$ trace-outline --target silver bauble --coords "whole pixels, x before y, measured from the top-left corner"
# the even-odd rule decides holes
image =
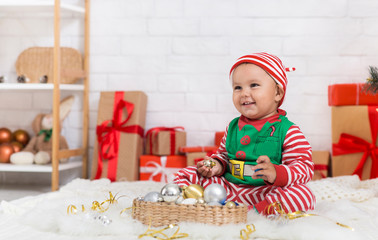
[[[176,201],[179,196],[180,196],[181,192],[181,188],[176,184],[172,183],[167,183],[161,190],[161,192],[160,192],[165,202],[171,202]]]
[[[225,189],[222,185],[218,184],[212,184],[208,186],[207,186],[204,191],[204,198],[207,203],[213,202],[217,202],[222,203],[226,200],[227,194],[227,193]]]
[[[162,195],[158,192],[151,192],[147,193],[144,197],[144,201],[149,202],[159,202],[163,201],[163,199]]]
[[[182,204],[193,205],[197,203],[197,199],[193,198],[186,198],[188,199],[184,199],[181,203]]]

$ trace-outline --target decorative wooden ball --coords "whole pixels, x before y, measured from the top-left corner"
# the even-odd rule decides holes
[[[17,141],[12,141],[11,144],[13,147],[15,153],[20,151],[24,148],[23,144]]]
[[[24,146],[26,146],[30,139],[30,136],[27,131],[26,131],[22,129],[19,129],[13,132],[13,139],[18,142],[20,143]]]
[[[12,132],[7,128],[0,128],[0,144],[3,143],[10,143],[12,139]]]
[[[10,161],[10,157],[14,152],[13,145],[9,143],[4,143],[0,145],[0,163],[9,163]]]

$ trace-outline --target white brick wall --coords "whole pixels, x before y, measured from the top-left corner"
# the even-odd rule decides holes
[[[286,100],[283,105],[292,121],[299,125],[315,150],[331,150],[330,108],[327,104],[327,86],[334,83],[349,82],[364,82],[368,74],[368,65],[378,66],[378,22],[377,1],[373,0],[278,0],[268,1],[246,0],[104,0],[91,0],[91,27],[90,146],[94,144],[99,91],[130,90],[146,91],[148,98],[147,127],[184,125],[188,133],[188,145],[212,144],[214,131],[222,131],[230,120],[238,115],[232,104],[228,71],[234,60],[244,54],[260,51],[267,51],[280,56],[286,65],[298,68],[296,72],[288,74],[289,82]],[[18,54],[25,48],[37,45],[52,45],[52,19],[47,17],[38,18],[29,15],[25,18],[0,17],[0,74],[6,75],[9,81],[16,81],[14,63]],[[16,128],[24,126],[30,130],[30,121],[38,111],[49,111],[51,97],[37,93],[16,93],[0,92],[1,125]],[[68,16],[62,20],[62,45],[76,47],[83,51],[83,23]],[[81,133],[77,131],[82,126],[80,111],[77,107],[65,123],[64,132],[75,146],[82,142],[77,139]],[[20,104],[20,98],[25,105]]]

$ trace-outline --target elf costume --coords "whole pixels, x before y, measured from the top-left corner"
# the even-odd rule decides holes
[[[313,176],[314,165],[312,161],[312,151],[311,147],[298,126],[288,120],[285,111],[278,109],[278,114],[264,119],[256,120],[249,119],[243,115],[232,120],[227,127],[219,148],[211,157],[218,160],[223,166],[223,172],[218,176],[207,178],[200,175],[197,171],[197,167],[193,166],[180,170],[177,174],[174,182],[180,186],[187,186],[191,184],[199,184],[206,188],[209,184],[218,183],[225,187],[227,194],[227,201],[234,201],[253,206],[259,213],[266,214],[276,213],[274,208],[268,206],[276,202],[280,202],[285,212],[306,211],[315,208],[315,197],[309,188],[305,185]],[[230,70],[230,77],[237,66],[245,62],[257,65],[265,70],[285,92],[287,83],[286,73],[289,69],[285,68],[278,57],[265,53],[256,53],[239,58]],[[277,174],[276,181],[272,184],[260,179],[252,179],[253,172],[250,167],[256,164],[257,157],[267,155],[274,166]],[[279,106],[283,103],[281,99]]]

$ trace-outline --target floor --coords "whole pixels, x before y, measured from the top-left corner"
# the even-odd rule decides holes
[[[0,203],[2,200],[9,201],[17,199],[28,196],[33,196],[52,191],[51,190],[51,186],[49,185],[38,185],[18,184],[0,184]]]

